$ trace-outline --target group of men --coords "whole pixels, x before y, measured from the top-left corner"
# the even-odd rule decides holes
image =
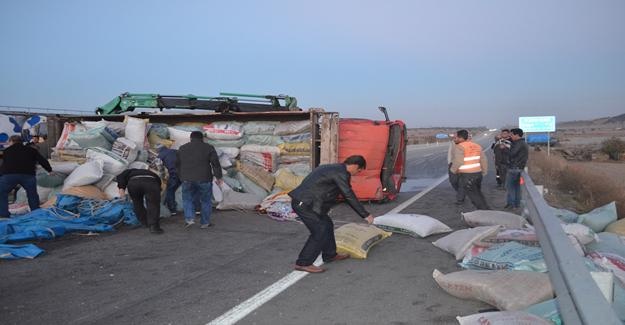
[[[167,168],[169,176],[166,186],[165,197],[165,203],[170,212],[175,215],[177,211],[175,196],[178,187],[182,186],[182,197],[185,227],[188,228],[195,224],[196,209],[199,205],[200,219],[200,229],[211,227],[213,176],[219,186],[222,182],[222,171],[217,152],[213,146],[203,141],[203,134],[199,130],[190,133],[190,142],[183,145],[177,150],[170,149],[165,147],[159,147],[159,157]],[[149,229],[151,233],[158,234],[163,233],[159,220],[160,216],[161,180],[158,175],[149,170],[135,169],[129,169],[117,176],[120,197],[124,197],[127,191],[133,203],[134,209],[140,222]]]
[[[221,186],[222,178],[222,171],[215,148],[209,144],[203,142],[203,132],[195,131],[190,134],[190,142],[181,146],[178,151],[165,148],[159,148],[159,155],[163,160],[169,171],[169,177],[166,189],[166,204],[172,213],[176,213],[175,191],[182,184],[183,208],[186,228],[195,224],[195,212],[198,205],[200,212],[200,228],[204,229],[211,226],[210,220],[212,209],[212,194],[213,176],[217,179],[217,184]],[[30,210],[33,211],[39,208],[40,199],[37,194],[36,165],[40,165],[49,173],[53,173],[52,168],[46,157],[39,152],[37,147],[30,144],[25,145],[20,135],[10,136],[8,147],[4,149],[2,165],[0,167],[0,218],[7,218],[11,216],[8,207],[8,194],[19,185],[26,191]],[[117,176],[116,180],[118,184],[120,198],[126,198],[127,193],[133,203],[133,207],[139,221],[154,234],[161,234],[164,230],[160,227],[161,179],[156,173],[149,170],[132,168],[126,170]]]
[[[505,209],[513,210],[520,208],[521,194],[521,173],[524,169],[528,160],[529,150],[528,145],[523,137],[524,133],[522,129],[518,128],[514,128],[510,130],[503,128],[497,137],[491,147],[494,153],[495,158],[497,183],[499,188],[504,188],[507,192]]]
[[[480,145],[472,141],[468,131],[463,129],[456,132],[448,153],[448,164],[449,180],[456,193],[456,205],[463,205],[465,197],[469,197],[476,209],[485,210],[491,209],[481,190],[482,179],[488,172],[488,161]],[[507,192],[505,209],[511,210],[519,208],[521,197],[521,173],[525,167],[528,157],[528,146],[523,137],[523,129],[515,128],[511,130],[503,129],[491,146],[495,156],[496,178],[498,188],[505,188]]]

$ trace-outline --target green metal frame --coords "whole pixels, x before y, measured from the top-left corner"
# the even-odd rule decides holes
[[[260,95],[232,93],[220,93],[220,97],[197,96],[193,94],[168,96],[148,93],[123,93],[96,110],[96,114],[101,115],[113,115],[134,110],[136,108],[157,108],[161,110],[165,108],[182,109],[208,109],[205,107],[197,107],[188,103],[199,102],[220,102],[228,104],[235,104],[242,102],[239,98],[246,98],[245,100],[255,102],[252,100],[247,100],[247,98],[256,98],[259,99],[256,103],[269,104],[268,106],[275,109],[284,108],[292,110],[297,108],[297,98],[284,95]],[[187,103],[187,105],[174,104],[164,105],[160,99],[169,99],[171,104],[172,99],[183,103]],[[284,106],[280,105],[280,100],[284,100]]]

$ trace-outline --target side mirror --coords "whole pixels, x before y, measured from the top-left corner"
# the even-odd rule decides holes
[[[388,122],[390,121],[387,111],[386,107],[382,106],[379,106],[378,108],[385,116],[386,121]]]

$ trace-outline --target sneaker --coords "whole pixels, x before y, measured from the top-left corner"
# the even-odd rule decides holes
[[[206,229],[213,226],[213,224],[211,223],[206,223],[208,224],[203,224],[199,227],[202,229]]]
[[[186,228],[190,228],[194,223],[195,225],[195,221],[191,220],[189,221],[185,221],[185,225],[183,226]]]
[[[170,215],[172,216],[176,216],[177,214],[177,212],[175,211],[171,212],[170,210]]]
[[[196,214],[197,215],[201,215],[201,211],[196,211],[195,215]]]

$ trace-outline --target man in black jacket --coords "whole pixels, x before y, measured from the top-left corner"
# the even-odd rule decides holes
[[[373,222],[374,218],[363,206],[358,200],[351,188],[350,180],[352,175],[355,175],[366,168],[366,162],[363,156],[355,155],[347,158],[343,164],[329,164],[320,166],[312,171],[302,182],[298,187],[291,191],[289,195],[292,199],[292,207],[310,232],[310,236],[300,253],[294,269],[314,273],[319,273],[325,270],[312,264],[321,252],[324,262],[339,261],[350,257],[346,254],[337,254],[334,233],[334,225],[328,214],[332,206],[336,204],[339,194],[343,196],[352,209],[356,212],[370,224]]]
[[[195,223],[194,219],[195,213],[194,198],[199,194],[201,209],[200,228],[205,229],[211,226],[210,219],[212,211],[212,187],[213,175],[217,180],[217,184],[221,186],[222,180],[222,171],[218,156],[215,149],[212,145],[203,142],[203,132],[195,131],[190,134],[190,142],[185,144],[180,147],[177,153],[176,168],[179,177],[182,182],[182,192],[183,206],[185,221],[185,227],[189,227]]]
[[[520,183],[521,173],[524,169],[528,160],[529,148],[523,137],[523,130],[519,128],[515,128],[511,130],[511,145],[509,153],[508,169],[506,176],[507,203],[504,209],[515,209],[520,207],[521,194]]]
[[[39,208],[39,199],[36,184],[36,164],[38,163],[49,173],[53,171],[47,159],[42,156],[37,150],[29,146],[24,146],[21,135],[12,135],[9,140],[9,147],[4,150],[3,155],[3,162],[0,168],[0,218],[8,218],[10,215],[8,208],[8,194],[19,184],[24,188],[27,194],[28,202],[31,212]]]
[[[496,172],[496,179],[498,188],[503,188],[506,183],[505,181],[506,177],[509,157],[508,157],[510,149],[511,144],[509,138],[510,137],[508,129],[502,129],[500,134],[492,145],[491,147],[494,153]]]
[[[130,197],[133,203],[133,208],[139,221],[145,226],[149,227],[150,233],[157,234],[164,233],[160,226],[159,218],[160,214],[160,198],[161,180],[159,176],[153,172],[148,170],[131,168],[126,170],[117,176],[117,180],[120,197],[124,198],[127,190]],[[144,204],[144,199],[147,206],[147,210]]]

